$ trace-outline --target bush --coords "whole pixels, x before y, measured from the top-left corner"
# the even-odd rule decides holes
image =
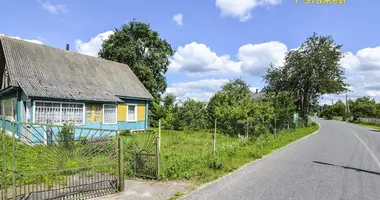
[[[208,162],[208,167],[211,169],[215,170],[219,170],[223,169],[224,165],[223,163],[223,159],[221,158],[222,157],[216,154],[212,154],[210,157],[210,158]]]
[[[70,122],[71,123],[64,123],[64,125],[63,127],[57,134],[58,143],[65,149],[69,150],[73,149],[74,145],[74,124]]]

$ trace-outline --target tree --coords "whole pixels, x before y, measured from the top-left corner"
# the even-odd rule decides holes
[[[331,36],[318,36],[315,33],[310,37],[296,50],[292,50],[286,55],[284,66],[275,66],[271,64],[267,70],[267,74],[263,78],[267,85],[264,89],[264,91],[273,95],[276,95],[281,92],[288,92],[293,95],[297,108],[300,112],[300,116],[304,118],[307,124],[307,114],[312,108],[318,98],[323,95],[336,93],[337,94],[347,91],[347,84],[344,83],[344,69],[340,66],[339,61],[344,55],[340,50],[342,46],[336,44]]]
[[[179,107],[177,122],[175,122],[182,125],[181,129],[194,130],[202,130],[207,128],[206,115],[206,107],[208,105],[204,102],[198,101],[191,99],[187,99],[189,100],[184,101],[181,107]]]
[[[276,126],[285,126],[285,124],[289,124],[290,121],[293,121],[293,115],[296,111],[296,107],[294,103],[293,96],[288,93],[284,92],[283,92],[281,93],[280,93],[276,96],[272,97],[269,99],[274,109],[274,115],[276,122]]]
[[[127,64],[143,84],[148,91],[152,94],[156,101],[151,106],[150,112],[154,112],[155,107],[159,104],[161,94],[165,92],[167,85],[166,79],[164,75],[167,72],[169,63],[169,57],[173,55],[174,52],[171,46],[167,41],[160,38],[158,32],[152,30],[149,24],[147,24],[133,20],[126,24],[122,25],[120,29],[115,29],[113,34],[107,39],[103,41],[102,47],[99,53],[99,57],[109,60]],[[153,120],[159,120],[153,116],[160,116],[152,114]]]
[[[374,99],[372,99],[369,97],[361,97],[363,98],[359,98],[354,101],[350,100],[349,103],[350,108],[351,112],[355,119],[362,117],[366,118],[367,117],[371,118],[376,117],[378,116],[378,112],[376,108],[378,107]]]
[[[247,120],[256,126],[252,126],[255,132],[262,132],[263,127],[269,127],[272,116],[273,110],[269,103],[265,102],[254,102],[251,98],[252,93],[249,89],[249,85],[242,79],[236,79],[223,85],[220,91],[219,91],[211,98],[207,108],[209,124],[214,124],[214,120],[217,119],[218,129],[224,132],[233,135],[245,135]]]

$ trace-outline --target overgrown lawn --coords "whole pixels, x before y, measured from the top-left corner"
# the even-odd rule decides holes
[[[212,133],[206,132],[182,131],[162,131],[161,138],[161,178],[166,179],[182,179],[189,180],[197,184],[200,184],[214,180],[225,174],[233,171],[245,164],[262,157],[290,143],[316,131],[319,127],[314,122],[312,126],[305,128],[301,128],[295,130],[280,131],[277,136],[271,135],[262,135],[254,139],[247,140],[230,136],[218,134],[216,141],[216,153],[211,153]]]

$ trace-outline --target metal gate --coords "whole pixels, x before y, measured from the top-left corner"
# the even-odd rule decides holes
[[[105,195],[118,192],[124,188],[123,143],[121,139],[117,137],[117,132],[113,130],[86,128],[76,127],[69,123],[64,125],[40,124],[35,124],[1,120],[1,125],[2,129],[0,141],[1,147],[0,166],[1,170],[0,187],[0,200],[15,199],[25,200],[39,199],[83,199]]]
[[[135,131],[130,131],[129,134],[124,135],[125,142],[126,162],[126,167],[129,168],[127,171],[133,171],[133,175],[137,177],[144,178],[159,179],[160,163],[160,140],[159,136],[157,136],[154,130],[145,131],[147,130]]]

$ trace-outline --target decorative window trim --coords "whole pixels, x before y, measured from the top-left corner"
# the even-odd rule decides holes
[[[102,109],[102,123],[105,125],[110,125],[117,124],[118,116],[118,108],[117,104],[103,104]],[[105,114],[104,109],[105,105],[110,105],[115,106],[115,122],[109,123],[105,123],[104,118]]]
[[[33,103],[33,123],[35,123],[36,115],[35,117],[36,113],[36,105],[34,105],[38,102],[39,103],[57,103],[61,104],[60,108],[61,116],[62,119],[62,104],[79,104],[83,105],[83,111],[82,122],[84,123],[80,124],[74,124],[79,126],[84,125],[85,125],[85,120],[86,108],[85,103],[75,102],[70,102],[54,101],[48,101],[38,100],[34,100]],[[60,121],[62,121],[61,119]]]
[[[126,122],[137,122],[137,104],[125,104],[127,105],[126,112]],[[129,111],[128,107],[130,106],[135,106],[135,120],[129,120],[128,117],[128,109]]]

